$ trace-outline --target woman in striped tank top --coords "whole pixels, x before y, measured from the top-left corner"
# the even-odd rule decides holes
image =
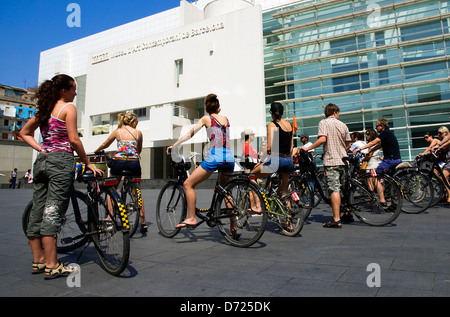
[[[205,109],[208,114],[202,117],[189,132],[182,136],[171,146],[167,147],[167,154],[171,153],[172,149],[177,147],[194,136],[202,127],[206,128],[207,135],[210,141],[208,153],[205,159],[201,164],[187,179],[184,183],[188,208],[188,217],[176,227],[185,228],[195,228],[197,224],[195,213],[196,203],[196,198],[195,187],[209,178],[212,173],[220,167],[224,169],[229,173],[233,172],[235,163],[230,147],[229,123],[228,118],[219,114],[221,110],[219,101],[216,94],[209,94],[205,100]],[[224,179],[220,180],[225,182],[226,173],[223,173]],[[230,228],[232,232],[237,229]]]
[[[78,134],[77,123],[77,112],[73,102],[76,95],[76,84],[74,79],[66,75],[57,75],[52,80],[48,80],[41,84],[37,92],[37,110],[35,116],[30,119],[21,131],[20,134],[26,143],[39,152],[33,167],[33,184],[34,190],[33,199],[34,203],[30,215],[27,234],[33,257],[32,274],[45,273],[46,279],[69,275],[74,269],[69,269],[57,260],[56,237],[60,230],[63,216],[67,209],[70,196],[70,189],[74,180],[75,160],[72,152],[76,151],[81,161],[85,163],[87,168],[92,170],[95,174],[104,172],[93,167],[90,163]],[[42,145],[35,140],[34,133],[39,127],[43,141]]]

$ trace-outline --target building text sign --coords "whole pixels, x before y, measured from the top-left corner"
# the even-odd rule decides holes
[[[197,37],[206,34],[224,29],[225,27],[224,23],[220,22],[207,26],[197,28],[193,28],[187,31],[183,31],[171,36],[169,36],[156,40],[144,41],[138,44],[132,45],[126,48],[116,49],[111,49],[111,52],[106,52],[95,54],[91,57],[91,64],[94,65],[125,56],[127,56],[139,52],[158,47],[163,47],[172,43],[187,39]]]

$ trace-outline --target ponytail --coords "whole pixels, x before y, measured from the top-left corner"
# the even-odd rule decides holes
[[[127,126],[133,124],[131,123],[137,120],[137,115],[131,112],[126,112],[128,113],[119,113],[118,116],[118,128],[122,128],[123,126]]]
[[[39,125],[46,124],[50,117],[55,105],[61,97],[60,94],[61,90],[65,89],[67,90],[71,89],[75,80],[71,77],[67,75],[62,74],[54,77],[50,80],[44,81],[39,87],[36,96],[38,99],[37,104],[37,108],[35,116]]]
[[[273,102],[271,105],[270,110],[274,119],[276,120],[280,120],[282,117],[284,110],[284,108],[282,104],[278,102]]]
[[[209,114],[216,113],[217,113],[218,110],[220,106],[219,99],[218,101],[217,95],[213,94],[210,94],[206,97],[205,102],[205,109]]]

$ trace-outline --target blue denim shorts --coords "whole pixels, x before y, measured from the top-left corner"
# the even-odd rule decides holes
[[[277,172],[282,173],[292,173],[294,169],[293,160],[291,157],[271,156],[270,155],[264,163],[261,172],[266,173],[273,173]]]
[[[205,170],[209,172],[213,172],[219,168],[224,168],[226,172],[230,173],[234,171],[235,162],[231,150],[226,148],[211,148],[207,156],[200,166]]]
[[[376,170],[377,173],[380,174],[384,173],[388,173],[394,169],[398,164],[402,163],[402,160],[400,159],[384,159],[378,166]]]
[[[120,176],[123,172],[124,170],[128,170],[132,172],[133,176],[140,177],[141,175],[141,170],[140,161],[138,160],[113,160],[112,164],[110,168],[110,174],[116,176]]]

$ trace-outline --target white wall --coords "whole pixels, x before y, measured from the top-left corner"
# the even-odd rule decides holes
[[[165,104],[186,100],[202,98],[211,93],[217,94],[221,104],[222,114],[228,116],[231,124],[232,138],[240,138],[241,130],[251,126],[259,136],[265,134],[264,68],[262,34],[262,13],[259,5],[247,8],[180,27],[169,31],[146,37],[90,54],[87,72],[87,84],[85,114],[84,122],[90,122],[89,118],[94,115]],[[142,126],[138,126],[144,133],[144,140],[158,140],[167,135],[167,129],[152,128],[152,118]],[[183,76],[181,86],[177,89],[175,61],[179,59],[183,59]],[[83,141],[88,152],[98,147],[98,137],[86,137],[86,132]],[[154,42],[166,44],[150,47]],[[116,57],[118,52],[125,52],[124,56]],[[158,122],[168,119],[165,115]],[[171,121],[164,123],[171,126]],[[171,38],[177,40],[167,42]]]

